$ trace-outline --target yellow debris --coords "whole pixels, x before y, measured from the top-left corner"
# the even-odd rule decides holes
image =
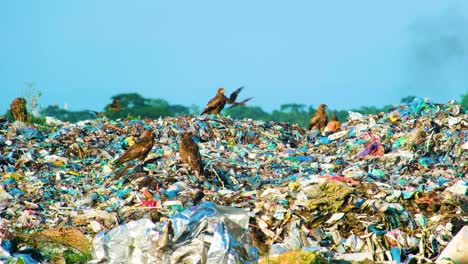
[[[261,259],[260,260],[259,264],[315,264],[328,263],[322,257],[317,254],[313,252],[297,251],[290,251],[292,252],[287,252],[280,255],[276,257],[268,257]]]

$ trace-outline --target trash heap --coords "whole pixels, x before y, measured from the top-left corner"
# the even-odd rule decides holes
[[[417,97],[411,104],[399,106],[378,115],[363,115],[352,112],[340,131],[326,136],[318,131],[307,131],[297,125],[215,116],[187,116],[154,120],[91,120],[70,124],[47,118],[47,126],[26,125],[20,122],[0,122],[0,260],[22,260],[26,263],[41,263],[45,260],[85,263],[91,260],[95,263],[150,263],[156,261],[164,263],[241,263],[269,262],[269,258],[288,252],[312,252],[315,260],[372,261],[433,262],[468,220],[468,151],[468,119],[461,106],[453,103],[435,104]],[[193,171],[181,161],[177,150],[185,130],[193,130],[201,152],[206,180],[200,184]],[[111,163],[137,141],[142,129],[153,129],[156,144],[144,162],[131,161],[117,168]]]

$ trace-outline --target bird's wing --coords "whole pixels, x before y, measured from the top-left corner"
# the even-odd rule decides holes
[[[201,156],[200,154],[198,145],[194,142],[190,142],[192,143],[188,146],[188,150],[192,157],[192,159],[199,160],[201,160]]]
[[[309,129],[313,129],[311,128],[314,127],[317,123],[319,120],[319,114],[318,116],[317,114],[313,116],[310,120],[309,125]]]
[[[145,139],[145,140],[141,147],[140,154],[145,157],[142,158],[145,158],[151,150],[154,144],[154,142],[150,139]]]
[[[190,142],[192,143],[187,147],[189,147],[188,152],[189,150],[190,160],[191,166],[200,173],[201,173],[201,165],[202,167],[201,158],[201,154],[200,154],[198,145],[194,142]]]
[[[127,161],[129,161],[136,158],[141,158],[142,156],[146,156],[152,148],[153,145],[148,141],[144,139],[141,140],[141,141],[131,146],[114,164],[119,165]]]
[[[223,98],[216,96],[214,98],[209,101],[202,113],[202,115],[208,113],[213,110],[217,108],[222,102],[222,100]]]
[[[235,101],[237,97],[240,92],[244,87],[243,86],[237,89],[232,93],[231,94],[227,101],[227,103],[231,104],[235,103]]]
[[[115,165],[118,166],[134,158],[136,153],[137,153],[136,149],[136,145],[137,144],[133,145],[128,149],[127,150],[124,154],[115,161]]]
[[[247,102],[251,100],[252,99],[254,98],[252,97],[245,99],[244,100],[240,102],[236,102],[232,103],[232,104],[229,108],[229,109],[240,105],[245,105],[246,103]]]

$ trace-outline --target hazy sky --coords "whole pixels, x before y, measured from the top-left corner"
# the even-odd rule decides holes
[[[293,102],[316,106],[324,101],[331,108],[340,109],[371,105],[397,104],[402,96],[413,95],[426,97],[439,102],[460,98],[468,89],[468,1],[433,0],[353,1],[277,1],[267,0],[223,1],[217,0],[155,1],[82,0],[78,1],[15,0],[0,2],[0,114],[5,111],[14,97],[25,95],[26,82],[32,82],[44,93],[40,102],[42,106],[67,103],[71,110],[102,110],[114,94],[136,91],[145,97],[166,99],[173,104],[195,105],[203,106],[214,96],[218,87],[225,87],[227,94],[242,85],[246,87],[239,98],[255,96],[250,105],[258,105],[267,110],[278,108],[281,104]]]

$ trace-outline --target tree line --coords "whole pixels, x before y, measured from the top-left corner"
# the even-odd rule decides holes
[[[154,119],[166,116],[197,115],[201,114],[201,109],[196,105],[187,106],[176,104],[171,104],[167,101],[163,99],[144,98],[137,93],[124,93],[111,96],[112,102],[104,107],[103,112],[97,112],[88,110],[78,111],[71,111],[61,108],[56,105],[50,105],[39,110],[40,116],[50,116],[63,121],[73,122],[77,122],[82,120],[93,119],[105,116],[110,119],[140,119],[149,118]],[[279,109],[268,112],[257,106],[240,106],[223,110],[223,115],[238,119],[248,118],[258,120],[294,123],[307,127],[310,118],[312,117],[316,110],[315,106],[307,106],[303,104],[292,103],[280,105]],[[371,106],[363,106],[357,109],[349,109],[349,111],[358,112],[364,114],[377,114],[381,112],[385,112],[394,107],[393,105],[386,105],[381,107]],[[348,114],[348,110],[334,110],[329,109],[327,114],[335,113],[339,120],[343,122],[347,119]],[[460,103],[465,109],[468,109],[468,92],[462,96]],[[401,103],[409,103],[416,97],[412,96],[407,96],[401,99]],[[8,112],[4,115],[8,118],[12,115]]]

